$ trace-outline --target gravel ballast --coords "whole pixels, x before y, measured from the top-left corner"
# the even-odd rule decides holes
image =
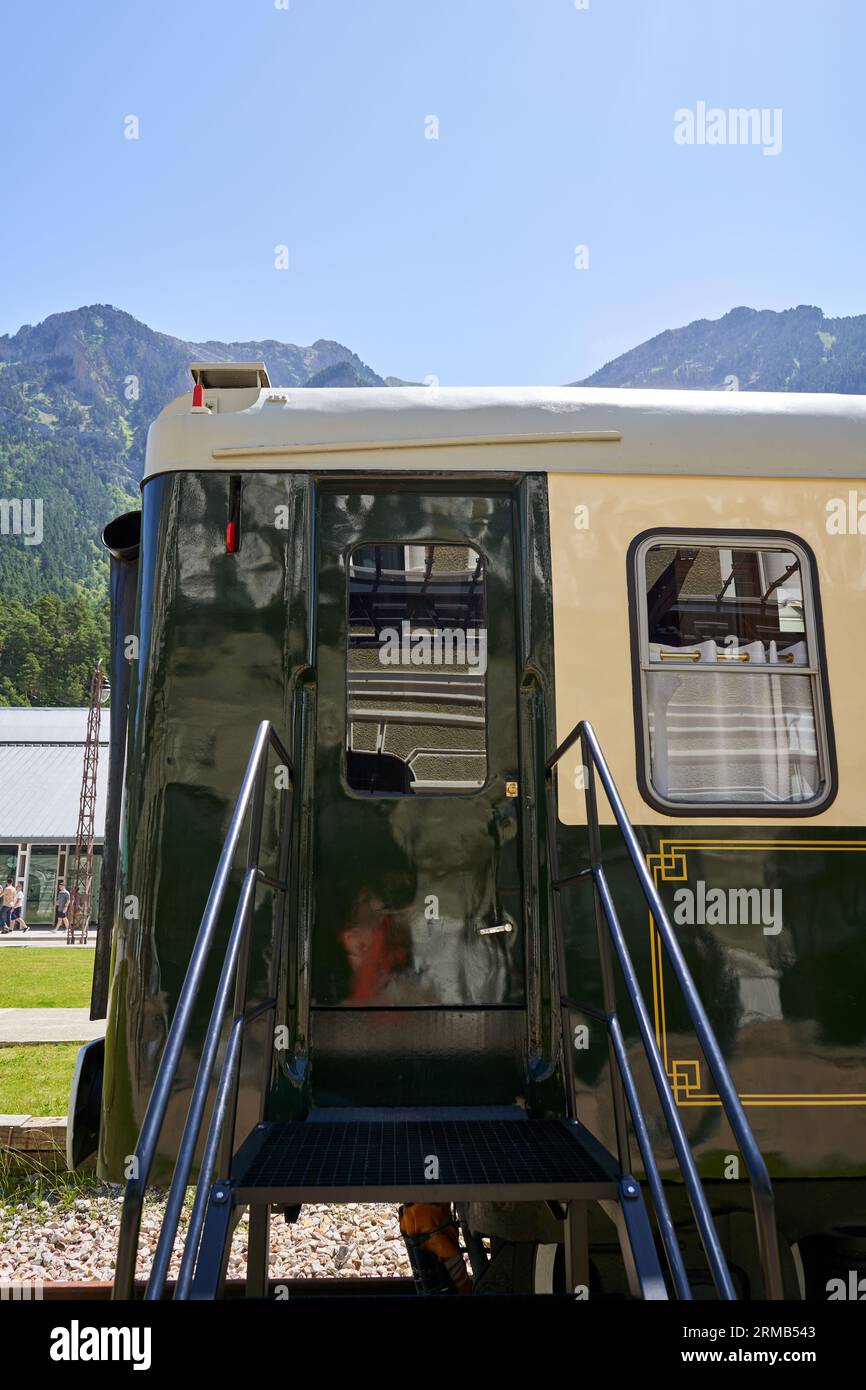
[[[0,1201],[0,1281],[70,1281],[109,1280],[113,1279],[121,1206],[121,1194],[102,1190],[70,1197]],[[271,1215],[271,1278],[362,1277],[409,1277],[411,1272],[394,1204],[304,1207],[296,1224],[288,1225],[280,1214]],[[147,1277],[160,1228],[163,1201],[149,1198],[142,1221],[137,1277]],[[242,1278],[246,1271],[248,1216],[246,1212],[235,1230],[227,1277]],[[169,1277],[176,1276],[180,1253],[176,1248]]]

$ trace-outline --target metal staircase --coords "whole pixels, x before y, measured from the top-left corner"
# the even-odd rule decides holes
[[[634,1129],[676,1298],[688,1300],[692,1295],[629,1059],[615,1003],[613,948],[637,1022],[643,1048],[719,1299],[736,1300],[736,1292],[664,1065],[603,865],[595,779],[596,771],[676,979],[748,1173],[752,1194],[766,1299],[784,1298],[773,1190],[766,1167],[674,931],[591,725],[581,720],[545,765],[549,858],[560,986],[567,980],[560,898],[562,892],[583,883],[592,884],[601,968],[603,1010],[561,994],[563,1040],[571,1038],[571,1012],[581,1013],[602,1022],[608,1031],[618,1161],[621,1169],[629,1166],[626,1110]],[[579,741],[581,749],[590,863],[575,875],[559,877],[556,770],[561,760]],[[569,1102],[574,1096],[572,1049],[567,1043],[563,1046]]]
[[[783,1296],[770,1181],[718,1047],[590,725],[581,723],[546,764],[550,847],[559,978],[566,979],[559,895],[575,883],[593,883],[603,976],[604,1009],[583,1005],[563,994],[561,1000],[568,1110],[563,1119],[534,1119],[517,1107],[313,1110],[304,1121],[274,1122],[265,1115],[272,1068],[272,1044],[265,1050],[258,1125],[236,1146],[238,1086],[245,1028],[264,1013],[276,1018],[278,976],[287,898],[293,778],[290,759],[271,725],[264,721],[258,730],[144,1120],[124,1201],[113,1297],[132,1298],[144,1195],[245,820],[250,817],[247,863],[189,1106],[145,1298],[162,1298],[230,1007],[231,1015],[174,1296],[179,1299],[215,1299],[222,1295],[233,1230],[245,1208],[250,1208],[246,1294],[267,1294],[270,1206],[320,1202],[393,1202],[547,1201],[563,1211],[567,1287],[589,1280],[585,1213],[590,1202],[613,1204],[632,1291],[644,1300],[692,1297],[615,1008],[611,946],[616,953],[719,1297],[737,1297],[655,1041],[602,865],[593,776],[596,768],[673,966],[752,1181],[768,1298]],[[569,1019],[576,1009],[604,1023],[609,1036],[618,1154],[614,1158],[579,1122],[575,1114]],[[587,800],[591,863],[578,875],[560,879],[556,847],[556,764],[579,738],[589,772]],[[251,928],[256,889],[262,883],[277,892],[269,998],[251,1011],[246,1002]],[[269,878],[259,867],[263,810],[270,748],[289,773],[282,803],[276,878]],[[642,1186],[628,1170],[628,1115],[637,1140],[670,1277],[664,1278]]]

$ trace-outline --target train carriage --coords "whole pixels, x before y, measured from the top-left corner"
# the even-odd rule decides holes
[[[421,1204],[464,1241],[476,1293],[576,1288],[613,1296],[825,1297],[828,1278],[863,1263],[866,1228],[866,991],[861,860],[864,850],[863,654],[866,400],[858,397],[579,389],[272,389],[263,363],[194,364],[192,392],[169,405],[150,430],[140,513],[111,523],[115,705],[103,900],[116,904],[98,939],[93,1009],[108,1011],[104,1056],[91,1052],[91,1087],[72,1098],[77,1156],[97,1143],[101,1175],[130,1182],[117,1289],[128,1293],[142,1184],[201,1177],[180,1294],[218,1295],[232,1223],[250,1205],[250,1290],[266,1286],[269,1210],[313,1201],[400,1200],[419,1287],[450,1287]]]

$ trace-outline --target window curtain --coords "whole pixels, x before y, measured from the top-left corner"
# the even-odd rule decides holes
[[[811,677],[796,674],[796,667],[808,664],[805,641],[788,646],[756,642],[736,648],[750,660],[733,662],[726,654],[736,649],[708,641],[689,648],[650,644],[649,659],[660,666],[646,673],[652,785],[665,800],[686,802],[789,803],[809,800],[818,794],[819,776]],[[679,665],[674,659],[698,651],[700,659]],[[778,665],[778,672],[757,674],[755,665]],[[719,672],[722,663],[735,669]],[[663,665],[662,653],[673,654]]]

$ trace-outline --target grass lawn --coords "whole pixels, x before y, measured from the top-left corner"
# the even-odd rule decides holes
[[[61,1116],[67,1113],[70,1088],[75,1061],[81,1044],[73,1042],[0,1047],[0,1114],[27,1114],[37,1116]]]
[[[78,947],[52,948],[0,949],[0,1008],[89,1007],[94,953]]]

